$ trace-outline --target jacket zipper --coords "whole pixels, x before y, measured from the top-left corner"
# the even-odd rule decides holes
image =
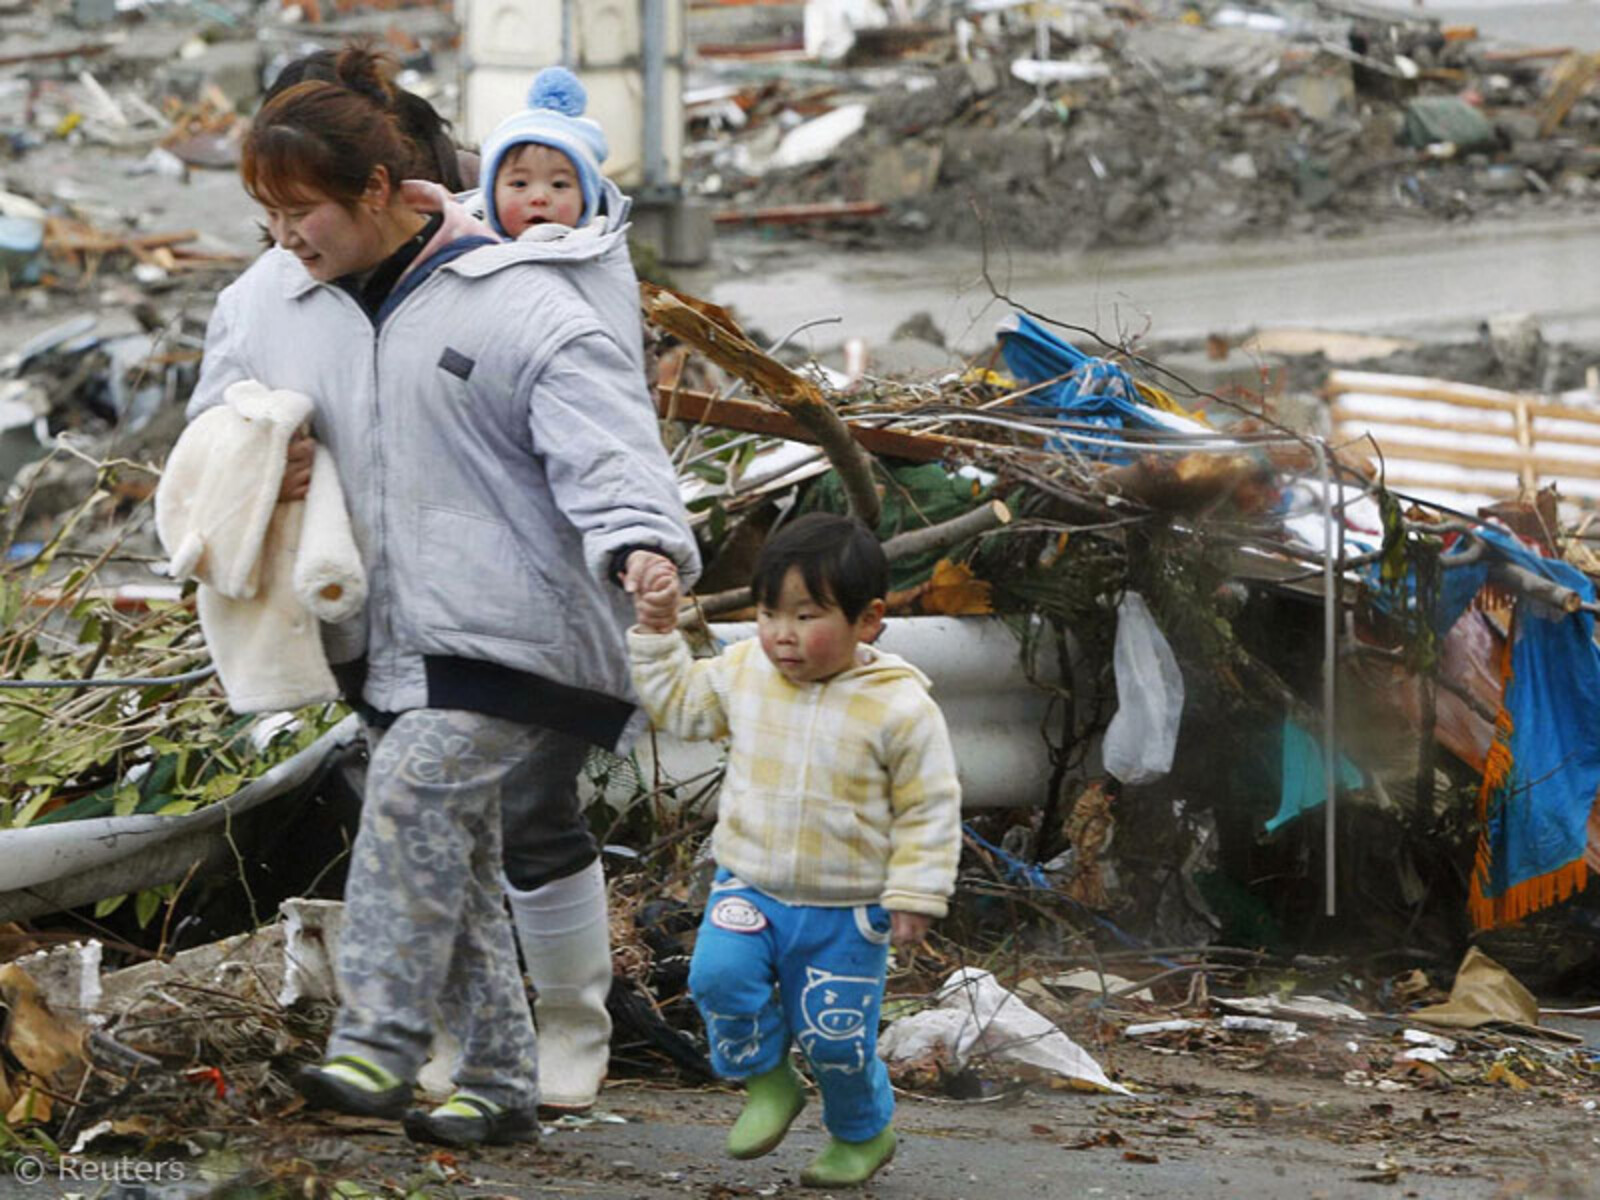
[[[383,338],[392,321],[419,295],[433,285],[435,271],[412,292],[401,300],[380,325],[373,325],[371,373],[373,428],[379,434],[373,439],[376,469],[379,558],[384,581],[383,593],[387,599],[381,609],[385,644],[391,657],[398,661],[401,657],[395,635],[397,612],[400,606],[400,589],[389,580],[391,557],[388,548],[388,495],[386,461],[382,428],[381,393],[379,375]],[[417,650],[416,655],[420,661],[423,656]]]

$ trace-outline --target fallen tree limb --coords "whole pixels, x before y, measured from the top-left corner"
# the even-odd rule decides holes
[[[1489,575],[1491,582],[1507,587],[1521,595],[1541,601],[1569,614],[1578,612],[1585,605],[1582,596],[1575,590],[1558,584],[1514,563],[1496,561],[1490,564]]]
[[[886,558],[891,562],[931,551],[944,549],[1009,523],[1012,518],[1009,508],[1000,500],[991,500],[986,504],[945,522],[900,534],[882,544]],[[698,616],[712,617],[741,609],[753,603],[753,591],[747,586],[698,597],[694,605],[680,614],[680,624],[691,623]]]
[[[1001,500],[990,500],[988,503],[942,523],[904,532],[883,543],[886,558],[891,562],[950,547],[1009,523],[1012,516],[1008,507]]]
[[[648,320],[695,348],[718,366],[739,377],[806,428],[839,474],[852,513],[871,529],[876,527],[882,506],[873,479],[872,460],[822,394],[817,385],[772,358],[737,331],[717,321],[669,291],[644,285]]]

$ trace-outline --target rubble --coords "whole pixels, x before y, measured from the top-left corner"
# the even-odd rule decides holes
[[[1263,329],[1186,345],[1050,329],[1046,315],[1015,310],[978,354],[945,347],[937,323],[906,314],[923,370],[886,370],[887,348],[854,346],[842,372],[754,333],[733,313],[681,291],[649,288],[657,402],[709,568],[684,628],[706,641],[735,635],[753,546],[786,514],[819,506],[855,512],[877,527],[893,565],[892,621],[983,622],[981,674],[1007,701],[950,691],[961,719],[1006,724],[1036,752],[1025,760],[973,734],[964,770],[1003,780],[970,814],[953,915],[926,946],[896,954],[882,1043],[901,1087],[944,1102],[1088,1085],[1106,1097],[1080,1128],[1034,1136],[1151,1168],[1223,1128],[1264,1126],[1283,1111],[1239,1081],[1318,1081],[1348,1102],[1326,1136],[1361,1145],[1363,1178],[1393,1183],[1417,1166],[1386,1148],[1402,1140],[1458,1158],[1471,1138],[1455,1110],[1396,1111],[1405,1094],[1492,1104],[1524,1092],[1583,1113],[1599,1101],[1590,1052],[1551,1034],[1532,992],[1588,991],[1594,964],[1589,897],[1542,905],[1462,960],[1483,781],[1496,745],[1513,611],[1593,616],[1585,427],[1594,424],[1593,350],[1549,341],[1530,317],[1494,316],[1478,343],[1450,348],[1342,331]],[[0,839],[52,829],[73,843],[204,817],[214,855],[162,862],[163,877],[94,876],[79,860],[0,883],[27,898],[29,955],[0,970],[7,1010],[30,1016],[0,1026],[7,1132],[85,1146],[115,1134],[154,1141],[247,1124],[343,1137],[348,1126],[302,1123],[286,1074],[325,1037],[338,886],[360,755],[302,759],[342,727],[343,710],[320,706],[285,722],[228,723],[183,590],[152,582],[148,498],[196,372],[209,297],[250,255],[253,217],[228,172],[259,84],[309,30],[328,42],[362,23],[355,4],[206,4],[207,33],[151,4],[108,18],[88,4],[1,8],[0,125],[9,149],[0,204],[0,306],[30,323],[0,362],[1,666],[32,695],[0,694]],[[1585,55],[1507,55],[1427,19],[1210,5],[1178,11],[976,4],[869,7],[885,17],[717,46],[690,103],[697,189],[724,206],[719,222],[928,245],[997,236],[1014,247],[1066,247],[1362,228],[1371,222],[1575,210],[1593,193],[1600,116]],[[615,952],[613,1076],[697,1087],[709,1077],[686,985],[718,769],[676,771],[663,739],[641,758],[592,760],[584,791],[606,847]],[[294,845],[215,831],[299,762],[292,797],[325,816]],[[1492,954],[1511,1004],[1429,1032]],[[366,15],[420,71],[451,48],[385,5]],[[1142,607],[1157,686],[1128,687],[1118,657]],[[1449,576],[1477,583],[1448,627],[1426,620]],[[44,177],[72,160],[115,163],[99,190]],[[105,940],[40,951],[31,940],[91,921]],[[278,924],[261,873],[298,892]],[[1158,709],[1133,730],[1118,688]],[[227,203],[231,232],[190,212]],[[1193,1094],[1174,1071],[1213,1071]],[[782,58],[809,42],[823,65]],[[141,679],[100,693],[77,684]]]
[[[1451,220],[1533,210],[1570,210],[1595,188],[1600,104],[1592,93],[1593,55],[1514,55],[1425,16],[1346,15],[1331,8],[1285,4],[1277,11],[1208,4],[1198,9],[1174,5],[1036,20],[1026,6],[1001,7],[974,21],[954,6],[933,6],[936,32],[897,45],[859,30],[851,53],[820,54],[832,75],[804,67],[723,64],[691,102],[693,186],[724,204],[725,218],[773,206],[883,204],[888,213],[861,232],[870,239],[975,244],[984,230],[995,243],[1030,249],[1263,237],[1288,230],[1347,233],[1381,220]],[[826,127],[838,130],[799,153],[773,153],[772,136],[784,128],[782,146]]]

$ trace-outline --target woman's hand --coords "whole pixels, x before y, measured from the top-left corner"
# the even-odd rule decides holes
[[[278,497],[279,502],[303,500],[308,493],[315,450],[315,442],[307,432],[297,432],[291,439],[287,448],[286,463]]]
[[[900,947],[916,946],[924,940],[932,925],[932,918],[926,915],[902,911],[892,911],[890,915],[891,919],[891,942],[893,946]]]
[[[622,582],[624,589],[634,596],[636,619],[639,625],[658,633],[670,633],[676,629],[681,592],[676,564],[670,559],[651,551],[637,550],[628,555]]]

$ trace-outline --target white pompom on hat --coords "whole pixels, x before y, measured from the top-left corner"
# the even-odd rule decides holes
[[[578,176],[584,206],[579,226],[588,224],[598,211],[602,189],[601,164],[609,154],[605,134],[596,122],[583,116],[588,94],[576,76],[564,67],[548,67],[538,73],[528,93],[528,107],[507,117],[495,128],[483,144],[481,177],[487,221],[500,235],[507,236],[494,202],[494,178],[507,153],[521,144],[547,145],[563,153],[571,162]]]

